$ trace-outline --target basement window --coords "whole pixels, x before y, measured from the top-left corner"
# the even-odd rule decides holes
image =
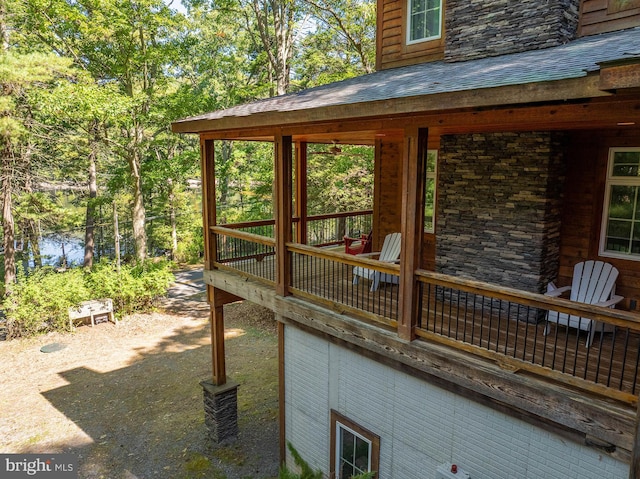
[[[439,39],[442,34],[442,0],[408,0],[407,37],[407,44]]]
[[[603,214],[600,254],[604,256],[640,260],[640,147],[638,148],[610,148]]]
[[[377,471],[379,462],[379,437],[356,424],[335,411],[331,411],[332,432],[331,437],[331,477],[338,479],[347,479],[364,473]]]

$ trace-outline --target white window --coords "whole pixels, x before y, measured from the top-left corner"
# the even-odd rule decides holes
[[[379,452],[379,438],[375,435],[350,421],[333,410],[331,414],[333,424],[331,467],[332,473],[331,477],[338,479],[347,479],[368,472],[377,472]]]
[[[434,233],[435,229],[435,218],[436,196],[437,163],[438,154],[438,150],[428,150],[427,155],[425,186],[424,217],[424,231],[428,233]]]
[[[606,256],[640,260],[640,147],[638,148],[610,148],[609,156],[600,246],[600,254]]]
[[[439,39],[442,33],[442,0],[408,0],[407,39],[407,44],[410,44],[425,41]]]

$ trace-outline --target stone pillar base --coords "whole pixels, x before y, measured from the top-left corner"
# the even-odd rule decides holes
[[[205,424],[208,430],[209,438],[214,442],[219,443],[236,440],[238,433],[237,392],[238,384],[232,381],[227,381],[227,383],[221,386],[217,386],[210,381],[207,380],[199,382],[203,388],[205,417]]]

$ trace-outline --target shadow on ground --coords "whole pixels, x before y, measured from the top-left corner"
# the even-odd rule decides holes
[[[226,324],[229,334],[226,344],[228,375],[240,384],[238,399],[240,430],[238,440],[228,445],[218,445],[207,439],[204,423],[202,391],[199,382],[211,375],[211,353],[208,328],[181,328],[151,349],[138,350],[136,356],[127,367],[101,373],[83,366],[59,373],[70,384],[41,393],[51,404],[90,436],[92,443],[81,446],[58,444],[47,451],[40,451],[37,445],[28,446],[22,452],[66,452],[78,454],[80,478],[228,478],[266,478],[278,476],[278,378],[277,341],[273,319],[247,302],[227,306]]]

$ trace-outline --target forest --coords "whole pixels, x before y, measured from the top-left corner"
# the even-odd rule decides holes
[[[138,268],[149,258],[161,256],[180,262],[198,262],[202,249],[202,224],[200,208],[200,156],[197,136],[172,134],[171,121],[372,72],[375,64],[375,3],[371,0],[85,0],[0,0],[0,126],[3,296],[19,291],[21,282],[43,269],[42,236],[77,237],[85,252],[78,264],[57,264],[61,267],[77,266],[89,272],[101,262],[117,260]],[[271,218],[273,151],[265,144],[216,142],[216,177],[221,218],[229,222]],[[350,187],[365,188],[371,182],[372,154],[364,152],[329,162],[318,154],[309,180],[310,214],[335,212],[337,198],[349,208],[368,207],[362,195],[349,195]]]

